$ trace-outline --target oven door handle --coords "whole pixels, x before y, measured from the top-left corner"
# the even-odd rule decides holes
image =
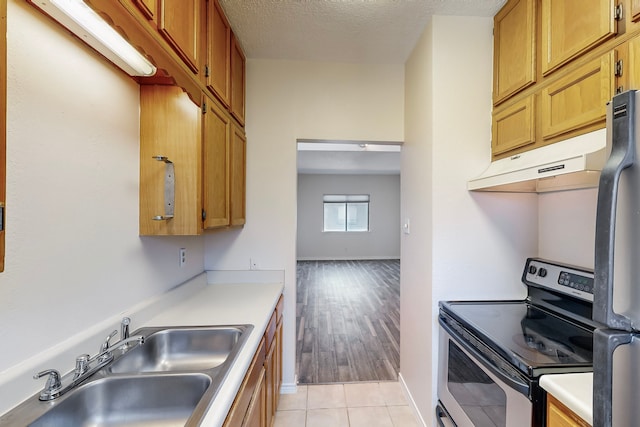
[[[515,390],[526,396],[529,396],[530,387],[527,381],[523,378],[518,378],[522,381],[519,381],[496,367],[479,351],[463,339],[448,325],[439,317],[439,324],[450,336],[459,338],[455,342],[460,345],[473,356],[488,370],[502,381]]]

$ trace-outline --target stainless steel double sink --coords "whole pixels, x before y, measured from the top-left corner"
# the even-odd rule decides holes
[[[116,354],[113,362],[100,370],[76,388],[59,398],[49,402],[39,402],[37,395],[32,397],[1,418],[0,424],[56,427],[61,426],[157,426],[197,426],[220,389],[225,378],[252,330],[252,325],[142,328],[131,334],[144,336],[144,345],[136,344],[121,354]]]

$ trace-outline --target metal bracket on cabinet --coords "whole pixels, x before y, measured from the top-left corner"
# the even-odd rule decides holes
[[[164,207],[165,211],[164,215],[158,215],[153,217],[152,219],[158,221],[168,220],[174,217],[175,187],[175,183],[174,164],[165,156],[153,156],[154,159],[165,163],[164,195]]]

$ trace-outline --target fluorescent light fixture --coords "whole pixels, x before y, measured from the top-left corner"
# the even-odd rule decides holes
[[[81,0],[32,0],[33,4],[37,6],[128,74],[132,76],[150,76],[155,74],[157,68],[131,45],[90,7]]]

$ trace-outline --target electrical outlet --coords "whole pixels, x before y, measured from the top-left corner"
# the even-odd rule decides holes
[[[257,270],[258,268],[258,264],[256,259],[254,258],[250,258],[250,270]]]
[[[184,267],[186,263],[186,248],[180,248],[179,251],[179,265],[180,267]]]

